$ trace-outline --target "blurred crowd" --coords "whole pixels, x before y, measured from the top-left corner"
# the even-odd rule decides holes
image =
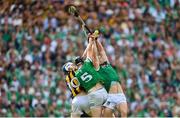
[[[64,7],[70,2],[76,5],[82,17],[90,28],[92,30],[98,29],[101,34],[99,39],[105,47],[109,60],[118,73],[125,93],[127,98],[129,108],[129,112],[128,116],[137,117],[154,117],[158,116],[163,117],[180,117],[180,19],[179,0],[72,0],[10,0],[1,0],[0,3],[0,89],[0,116],[7,116],[11,117],[24,116],[51,116],[64,117],[69,116],[71,109],[71,96],[64,81],[64,76],[61,70],[62,65],[76,56],[82,54],[87,44],[85,33],[81,29],[81,24],[75,18],[64,11]]]

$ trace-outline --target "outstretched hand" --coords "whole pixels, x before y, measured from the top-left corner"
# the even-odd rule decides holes
[[[95,30],[93,34],[88,33],[90,34],[88,34],[88,39],[91,40],[96,40],[99,36],[99,31],[97,30]]]

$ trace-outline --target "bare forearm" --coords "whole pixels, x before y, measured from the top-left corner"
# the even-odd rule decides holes
[[[109,62],[108,59],[108,58],[104,49],[102,45],[99,41],[96,40],[96,44],[98,52],[99,60],[100,62],[99,63],[101,64],[105,62]]]
[[[92,53],[93,63],[94,66],[97,70],[99,67],[99,61],[98,56],[98,52],[96,44],[96,42],[94,41],[92,46],[92,50],[93,54]]]
[[[87,57],[87,53],[88,47],[87,47],[84,52],[82,56],[83,60],[84,59]]]
[[[105,51],[101,43],[97,40],[96,39],[96,43],[98,52],[105,52]]]
[[[92,46],[93,42],[92,39],[90,39],[87,47],[83,55],[92,59]]]

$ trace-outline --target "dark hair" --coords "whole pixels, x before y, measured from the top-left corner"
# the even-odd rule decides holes
[[[84,61],[82,57],[78,56],[77,56],[74,61],[76,65],[80,63],[83,63]]]

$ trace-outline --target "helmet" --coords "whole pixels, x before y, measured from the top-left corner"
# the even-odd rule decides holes
[[[68,62],[64,64],[62,68],[63,71],[66,75],[69,71],[69,68],[74,64],[72,62]]]
[[[82,57],[78,56],[77,56],[74,61],[75,61],[75,63],[76,65],[80,63],[83,63],[84,62]]]

